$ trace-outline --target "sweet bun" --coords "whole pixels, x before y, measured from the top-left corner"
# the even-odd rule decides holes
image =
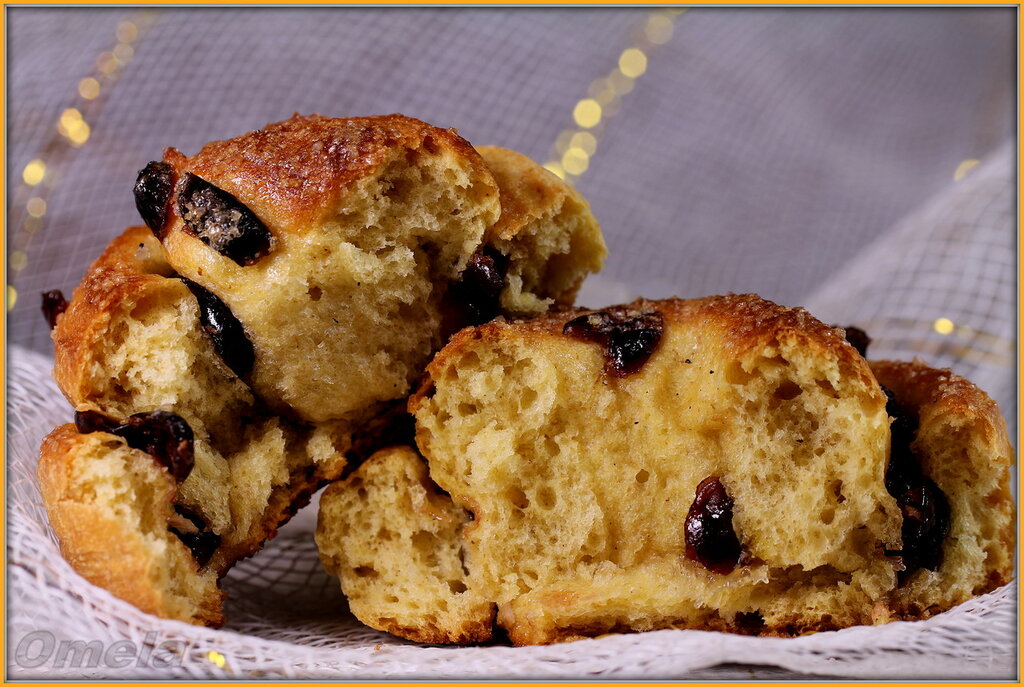
[[[201,568],[187,544],[170,530],[171,525],[184,525],[184,519],[173,509],[176,487],[173,477],[146,453],[128,447],[123,438],[103,433],[80,434],[72,423],[58,427],[43,442],[38,473],[42,495],[64,557],[87,580],[153,615],[192,623],[216,626],[223,624],[223,595],[218,586],[218,573],[210,568]]]
[[[416,441],[429,465],[430,478],[472,517],[459,533],[465,553],[466,590],[498,605],[497,620],[516,644],[546,643],[616,631],[685,627],[783,635],[871,622],[896,580],[898,562],[885,552],[899,547],[900,510],[884,484],[888,441],[886,399],[863,358],[838,332],[799,310],[782,308],[752,295],[691,300],[641,301],[595,313],[565,312],[519,322],[494,322],[458,333],[429,365],[427,378],[409,405],[416,418]],[[371,517],[339,489],[326,495],[321,507],[320,546],[329,531],[372,537],[375,531],[355,524]],[[367,542],[387,561],[400,556],[391,540]],[[367,582],[385,588],[387,567]]]
[[[457,506],[429,478],[424,460],[410,447],[392,447],[376,453],[346,480],[331,484],[321,497],[316,539],[322,562],[329,573],[339,577],[353,614],[369,626],[418,642],[467,644],[489,639],[496,607],[476,590],[466,587],[466,549],[460,533],[468,521],[467,512]]]
[[[199,572],[218,580],[237,559],[254,554],[319,486],[339,476],[356,441],[353,428],[339,421],[310,428],[269,414],[217,350],[232,347],[231,328],[213,298],[176,277],[162,257],[159,243],[146,227],[132,227],[117,237],[90,269],[52,333],[56,355],[54,378],[76,411],[76,424],[63,426],[42,446],[39,473],[43,497],[56,533],[70,561],[101,561],[112,554],[105,538],[84,536],[90,523],[53,515],[59,511],[99,509],[105,521],[124,515],[116,526],[140,539],[154,538],[154,524],[171,511],[193,522],[186,535],[202,534],[205,543],[197,561]],[[155,608],[141,596],[131,569],[110,565],[105,577],[97,578],[89,569],[79,571],[144,609]],[[145,476],[162,466],[171,483],[161,484],[161,498],[131,497],[131,485],[154,492],[150,481],[124,478],[125,473]],[[190,617],[210,623],[220,616],[212,596]],[[98,489],[75,480],[82,474],[116,496],[117,504],[97,501]],[[90,461],[110,462],[110,469],[94,473],[75,468]],[[159,556],[149,563],[154,571],[169,569]],[[179,612],[157,608],[158,613],[186,620]],[[156,550],[151,546],[135,552],[137,558]],[[118,455],[107,460],[101,456],[105,447]],[[120,506],[120,501],[131,501],[133,511]],[[145,517],[139,510],[157,508]],[[138,531],[140,522],[148,523],[146,531]],[[168,537],[166,524],[160,542]]]
[[[191,159],[170,148],[163,162],[151,162],[139,173],[134,199],[146,226],[128,228],[93,264],[68,305],[55,293],[44,295],[44,309],[54,328],[55,380],[76,411],[75,424],[62,427],[42,446],[39,475],[44,498],[63,551],[83,575],[146,610],[168,617],[213,624],[220,622],[220,595],[181,592],[175,577],[189,569],[188,585],[213,586],[238,559],[257,552],[314,492],[381,446],[408,434],[411,421],[403,411],[410,384],[446,337],[463,325],[514,312],[531,313],[571,300],[585,274],[599,268],[606,252],[599,229],[582,197],[537,165],[508,151],[488,149],[496,173],[471,146],[453,132],[395,116],[346,119],[299,116],[234,139],[209,144]],[[60,514],[93,511],[106,527],[140,543],[127,553],[151,573],[136,581],[138,569],[111,564],[110,536],[88,535],[88,526]],[[93,459],[110,467],[95,473],[80,467]],[[178,559],[183,547],[192,554],[191,568]],[[171,480],[150,480],[154,469]],[[499,225],[503,205],[510,215]]]
[[[405,397],[431,355],[454,329],[498,315],[501,291],[509,291],[501,302],[536,313],[550,301],[569,301],[585,274],[600,267],[605,245],[585,203],[562,182],[526,159],[515,160],[531,179],[502,193],[482,155],[454,132],[399,115],[362,118],[295,117],[227,141],[210,143],[191,158],[169,148],[162,163],[152,163],[140,176],[139,209],[159,208],[147,213],[175,271],[218,296],[243,326],[254,348],[254,363],[243,375],[258,395],[276,411],[310,421],[368,419],[386,402]],[[501,247],[485,242],[501,216],[503,202],[520,210],[501,232]],[[494,152],[495,165],[505,171],[507,156]],[[542,198],[518,198],[535,188],[543,191]],[[505,271],[513,277],[507,290],[504,284]],[[509,169],[504,180],[522,171]]]
[[[1011,581],[1013,568],[1015,506],[1010,488],[1010,469],[1015,459],[1004,420],[995,402],[971,382],[945,369],[934,369],[919,361],[910,362],[872,361],[870,365],[879,382],[893,395],[889,407],[894,416],[888,481],[904,512],[904,549],[918,540],[930,545],[941,536],[940,549],[932,556],[911,555],[908,564],[892,597],[891,610],[896,619],[926,618]]]

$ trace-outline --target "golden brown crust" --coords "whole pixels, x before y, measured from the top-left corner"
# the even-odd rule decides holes
[[[1015,532],[1012,526],[1015,507],[1010,485],[1010,470],[1015,460],[1005,421],[996,403],[973,383],[947,369],[935,369],[916,359],[912,362],[871,361],[870,365],[880,384],[888,388],[905,411],[918,418],[920,427],[914,451],[919,454],[926,472],[944,489],[955,489],[965,501],[967,513],[952,512],[954,532],[966,539],[987,539],[981,532],[992,528],[996,537],[978,568],[963,564],[950,572],[950,551],[947,537],[946,560],[930,580],[918,575],[909,579],[909,588],[896,591],[892,610],[897,619],[923,619],[948,609],[976,595],[991,591],[1012,580]],[[957,441],[957,447],[942,457],[928,453],[951,441]],[[988,493],[975,493],[974,488],[987,484]],[[968,576],[975,578],[974,586],[959,578]],[[922,603],[920,598],[927,595],[929,602]],[[974,518],[986,519],[984,524]]]
[[[132,309],[145,300],[160,298],[178,298],[188,293],[187,288],[178,280],[165,278],[173,272],[163,259],[161,245],[147,228],[135,226],[127,229],[111,243],[101,256],[91,265],[87,274],[75,291],[66,311],[57,318],[56,326],[51,334],[55,353],[54,378],[69,402],[78,408],[92,396],[90,376],[94,352],[109,337],[109,329],[116,313]]]
[[[484,158],[498,185],[501,208],[500,219],[488,230],[487,238],[495,237],[504,240],[511,240],[527,225],[559,207],[569,198],[583,207],[587,206],[586,201],[575,189],[548,172],[528,158],[516,152],[493,146],[480,146],[476,149]]]
[[[422,148],[433,154],[437,153],[464,158],[478,175],[490,176],[477,151],[453,129],[441,129],[399,114],[371,117],[333,118],[316,115],[303,116],[296,114],[289,119],[231,139],[206,144],[196,155],[187,158],[173,148],[165,152],[165,161],[171,164],[178,176],[190,172],[232,194],[252,210],[273,231],[300,233],[325,219],[338,205],[338,199],[352,183],[369,175],[399,149],[417,150]]]
[[[72,567],[88,581],[107,590],[114,595],[153,615],[215,626],[223,625],[222,593],[197,608],[192,618],[181,618],[169,605],[166,590],[151,585],[153,566],[158,564],[144,543],[142,533],[112,516],[108,510],[84,498],[71,473],[74,456],[83,443],[83,437],[71,423],[58,427],[45,438],[41,448],[37,473],[42,497],[52,525],[59,541],[62,554]],[[173,477],[166,473],[166,500],[168,512],[175,492]],[[121,441],[111,435],[107,435],[112,440]]]
[[[984,392],[971,382],[947,369],[932,368],[919,360],[911,362],[887,361],[870,361],[870,366],[879,382],[892,390],[901,403],[920,416],[941,411],[961,414],[967,417],[975,417],[982,421],[985,431],[990,434],[994,444],[1006,447],[1008,451],[1001,451],[992,458],[1009,466],[1012,464],[1012,453],[1004,419],[996,403]]]
[[[800,346],[835,351],[838,355],[841,375],[856,377],[858,382],[870,384],[870,374],[861,357],[840,331],[823,324],[803,309],[783,307],[753,294],[730,294],[694,299],[669,299],[654,301],[641,298],[621,307],[632,310],[661,312],[667,326],[707,326],[714,321],[723,332],[726,343],[734,357],[739,357],[744,351],[760,348],[770,341],[790,339],[797,341]],[[416,413],[420,403],[432,386],[432,377],[456,362],[476,341],[497,342],[512,332],[521,337],[562,337],[563,326],[570,320],[594,309],[568,308],[527,320],[506,321],[499,319],[481,326],[466,328],[455,334],[428,366],[420,387],[409,399],[410,413]]]

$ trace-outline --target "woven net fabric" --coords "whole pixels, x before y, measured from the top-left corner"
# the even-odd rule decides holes
[[[9,8],[9,288],[8,433],[8,675],[13,678],[650,678],[832,677],[1005,679],[1016,676],[1016,585],[1009,586],[924,622],[851,629],[790,639],[763,639],[687,630],[613,636],[548,647],[487,646],[464,648],[418,646],[363,627],[348,613],[336,582],[321,570],[312,540],[316,503],[305,509],[258,555],[239,564],[226,578],[228,626],[216,631],[153,618],[86,582],[60,557],[33,475],[40,441],[72,413],[50,378],[52,354],[37,292],[72,288],[112,236],[137,219],[129,190],[137,170],[169,144],[191,153],[207,140],[230,136],[299,111],[341,115],[399,111],[459,130],[471,142],[501,144],[558,167],[590,200],[612,250],[606,270],[586,283],[578,301],[595,307],[645,297],[752,291],[787,305],[804,305],[827,323],[860,325],[873,336],[872,358],[921,359],[965,374],[998,400],[1012,429],[1016,427],[1016,190],[1014,126],[1013,10],[632,10],[111,9]],[[583,127],[575,109],[588,98],[602,104],[600,123]],[[123,641],[135,655],[126,663],[114,649]]]

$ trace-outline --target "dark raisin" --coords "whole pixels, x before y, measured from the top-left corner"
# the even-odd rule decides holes
[[[175,534],[191,551],[194,558],[200,567],[206,565],[220,544],[221,537],[209,530],[208,525],[202,517],[186,507],[176,503],[174,507],[176,513],[179,517],[174,519],[169,525],[169,530]]]
[[[76,412],[75,421],[76,427],[80,433],[105,432],[124,438],[129,447],[148,453],[170,472],[179,483],[186,479],[194,466],[194,437],[192,429],[184,419],[174,413],[160,410],[132,415],[126,422],[120,423],[96,411]]]
[[[736,568],[742,553],[740,543],[732,527],[733,502],[718,478],[713,476],[703,480],[696,489],[696,497],[688,512],[685,523],[686,557],[699,562],[711,571],[720,574],[728,574]]]
[[[242,378],[251,372],[255,358],[253,346],[240,322],[226,305],[214,294],[192,281],[182,278],[182,282],[186,285],[196,298],[199,306],[200,326],[212,341],[215,351],[235,374]]]
[[[660,312],[654,311],[644,312],[622,308],[593,312],[568,321],[563,328],[563,334],[582,340],[599,343],[604,347],[606,360],[605,373],[619,377],[624,377],[639,371],[653,353],[662,338],[664,327],[663,318]]]
[[[50,290],[42,293],[42,303],[41,308],[44,316],[51,330],[55,327],[58,316],[64,313],[67,309],[68,303],[61,290]]]
[[[920,461],[911,448],[918,429],[918,419],[897,401],[892,391],[883,386],[887,399],[886,411],[892,419],[890,427],[891,435],[890,458],[885,477],[887,491],[893,496],[901,510],[903,521],[901,531],[903,543],[902,550],[886,553],[902,556],[905,569],[898,574],[900,583],[921,567],[935,571],[942,563],[942,546],[949,529],[951,515],[948,500],[934,481],[923,474]]]
[[[868,334],[862,329],[852,326],[841,327],[845,332],[845,338],[858,352],[862,357],[866,357],[868,348],[872,341]]]
[[[171,196],[173,187],[173,171],[171,165],[157,161],[151,161],[138,174],[134,189],[134,196],[137,209],[144,222],[158,238],[162,238],[168,212],[168,202]]]
[[[937,570],[943,560],[942,551],[943,543],[949,531],[950,521],[950,506],[944,494],[933,480],[923,476],[920,481],[897,498],[903,517],[902,531],[903,547],[901,552],[906,570],[901,573],[901,581],[915,570],[922,568]]]
[[[487,246],[472,255],[459,280],[450,287],[451,296],[464,310],[468,324],[477,325],[485,323],[495,318],[500,312],[500,295],[504,287],[508,264],[508,258],[492,247]]]
[[[123,426],[115,429],[113,433],[124,437],[129,445],[148,453],[164,466],[178,482],[185,481],[194,466],[194,438],[192,429],[183,418],[174,413],[160,410],[132,415]]]
[[[98,411],[75,411],[75,425],[79,433],[86,434],[96,432],[106,432],[110,433],[122,424]]]
[[[274,248],[274,238],[262,221],[248,208],[231,194],[190,173],[186,173],[178,185],[177,210],[185,224],[185,230],[218,252],[242,266],[251,265],[269,253]]]

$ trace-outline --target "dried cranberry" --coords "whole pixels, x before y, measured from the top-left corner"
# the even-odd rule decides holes
[[[196,298],[199,306],[200,326],[212,341],[215,351],[236,375],[243,378],[251,372],[255,358],[253,346],[240,322],[226,305],[214,294],[192,281],[182,278],[182,282],[186,285]]]
[[[845,332],[845,338],[858,352],[862,357],[866,357],[868,348],[872,341],[869,335],[862,329],[852,326],[841,327]]]
[[[254,213],[231,194],[190,173],[186,173],[178,185],[178,195],[177,210],[185,224],[186,231],[197,237],[204,243],[241,266],[251,265],[269,253],[274,248],[274,238],[268,229]]]
[[[508,264],[508,258],[491,246],[487,246],[472,255],[459,280],[450,286],[450,295],[465,311],[467,324],[478,325],[490,321],[500,313],[500,295],[504,287]]]
[[[61,290],[50,290],[42,293],[42,312],[51,330],[55,327],[58,316],[64,313],[67,309],[68,303]]]
[[[209,530],[209,526],[202,517],[187,507],[177,504],[173,507],[179,518],[169,526],[169,530],[175,534],[191,551],[193,556],[200,568],[206,565],[220,544],[221,537]]]
[[[617,308],[584,315],[568,321],[563,328],[563,334],[582,340],[599,343],[604,347],[606,360],[605,373],[619,377],[624,377],[639,371],[653,353],[662,338],[664,327],[663,318],[660,312],[654,311],[644,312],[622,308]]]
[[[170,472],[179,483],[186,479],[194,466],[194,434],[187,422],[177,414],[161,410],[132,415],[123,424],[95,411],[76,411],[75,421],[76,427],[81,434],[102,431],[124,438],[129,447],[148,453]]]
[[[892,419],[890,427],[891,438],[890,457],[885,479],[887,491],[893,496],[901,510],[903,521],[901,531],[903,545],[900,551],[887,551],[889,555],[902,556],[905,569],[899,573],[900,583],[920,567],[935,570],[942,564],[942,545],[949,531],[951,513],[947,498],[935,482],[923,474],[920,461],[911,448],[918,430],[918,419],[897,401],[892,391],[882,386],[887,398],[886,412]]]
[[[166,222],[168,210],[168,202],[171,196],[173,187],[173,169],[168,163],[152,161],[139,171],[134,188],[134,194],[136,206],[144,222],[158,238],[162,238],[163,228]]]
[[[686,557],[699,562],[713,572],[720,574],[728,574],[736,568],[742,553],[740,543],[733,529],[732,522],[734,504],[717,477],[712,476],[703,480],[696,489],[696,497],[688,512],[685,523]]]

